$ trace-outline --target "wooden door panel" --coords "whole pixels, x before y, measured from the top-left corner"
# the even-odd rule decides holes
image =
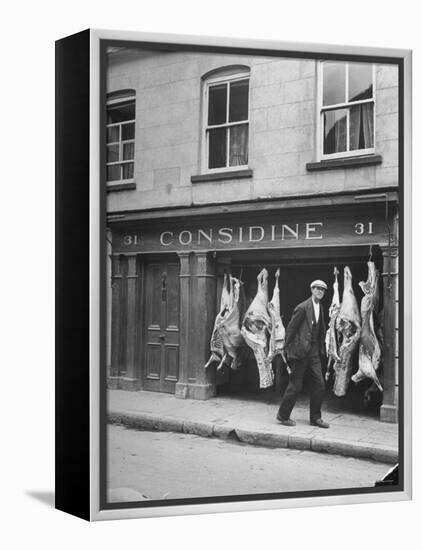
[[[176,382],[178,378],[179,358],[179,347],[175,346],[165,345],[165,381],[171,381]]]
[[[179,324],[179,290],[180,286],[179,277],[179,266],[176,264],[168,264],[167,268],[166,287],[166,327],[178,328]]]
[[[158,265],[152,265],[150,272],[150,281],[147,298],[149,301],[150,306],[149,311],[149,318],[147,324],[156,327],[160,327],[161,319],[161,306],[160,285],[161,281],[160,266]]]
[[[175,262],[158,262],[149,263],[146,268],[145,289],[145,328],[144,379],[144,389],[174,393],[176,383],[178,379],[179,361],[179,307],[180,293],[179,264]]]
[[[159,380],[161,373],[161,345],[159,344],[147,343],[147,355],[146,353],[148,367],[147,376],[148,379],[152,379]]]

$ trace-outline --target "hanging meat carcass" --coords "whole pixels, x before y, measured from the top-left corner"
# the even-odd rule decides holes
[[[328,360],[326,375],[326,379],[328,379],[331,371],[335,362],[340,361],[340,358],[338,354],[338,348],[336,328],[336,322],[340,309],[340,302],[339,291],[338,276],[339,272],[336,266],[334,269],[334,273],[335,279],[333,285],[333,296],[329,311],[329,317],[330,319],[325,341]]]
[[[281,355],[284,360],[283,354],[285,339],[285,329],[281,318],[280,309],[280,300],[279,281],[280,271],[278,268],[275,274],[276,283],[275,283],[272,300],[268,304],[268,310],[271,320],[271,329],[269,345],[269,352],[267,358],[267,360],[270,364],[277,355]]]
[[[220,329],[222,320],[225,316],[228,313],[231,301],[229,279],[228,275],[225,272],[224,276],[223,285],[220,303],[220,308],[215,321],[210,343],[211,355],[208,361],[205,365],[205,369],[215,362],[219,362],[221,366],[228,359],[224,351],[224,347],[223,340]]]
[[[378,305],[378,290],[377,292],[379,274],[375,267],[374,262],[368,260],[368,278],[366,282],[362,281],[358,284],[364,293],[361,303],[362,329],[360,337],[359,352],[359,365],[358,370],[352,377],[353,382],[357,383],[366,378],[372,379],[380,391],[384,391],[378,378],[376,371],[378,370],[381,356],[381,348],[375,333],[374,326],[374,310]]]
[[[267,359],[267,332],[271,332],[271,323],[269,315],[267,311],[268,299],[268,272],[265,268],[257,275],[258,285],[257,293],[245,314],[241,331],[242,336],[247,344],[253,351],[257,364],[260,382],[260,388],[265,388],[270,387],[273,383],[273,373],[271,364]]]
[[[240,293],[241,284],[239,280],[229,275],[230,293],[230,301],[227,313],[218,321],[219,330],[223,343],[224,350],[232,360],[230,364],[230,367],[235,370],[239,365],[239,361],[238,352],[243,343],[243,338],[240,329],[240,313],[239,309]]]
[[[346,394],[354,365],[355,353],[359,341],[361,330],[361,322],[359,310],[352,286],[352,276],[349,266],[344,267],[344,284],[343,297],[339,312],[336,321],[336,327],[340,340],[340,347],[338,351],[339,360],[335,362],[334,367],[335,378],[333,387],[333,391],[336,396],[340,397]]]

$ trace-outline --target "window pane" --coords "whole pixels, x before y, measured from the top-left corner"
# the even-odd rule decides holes
[[[351,63],[349,66],[349,101],[355,101],[365,99],[372,98],[373,94],[373,86],[372,77],[373,73],[372,64],[364,63],[366,64]]]
[[[230,84],[230,94],[229,117],[229,121],[232,122],[244,120],[248,120],[248,103],[249,81],[245,79],[244,81],[234,82]]]
[[[218,168],[227,166],[226,159],[226,152],[227,128],[222,128],[220,129],[214,129],[209,131],[209,162],[208,164],[209,168]]]
[[[344,63],[330,62],[323,62],[323,105],[333,105],[345,102],[345,69],[346,65]]]
[[[347,109],[337,109],[339,110],[329,111],[324,113],[324,154],[328,154],[346,151],[347,141],[346,142],[347,122]]]
[[[124,143],[123,146],[123,160],[129,160],[134,159],[134,142],[130,142],[128,143]]]
[[[212,125],[221,124],[226,122],[227,89],[227,84],[211,86],[209,89],[208,117],[208,125]]]
[[[127,140],[134,139],[135,135],[135,123],[128,123],[130,124],[126,124],[122,125],[122,141]]]
[[[135,120],[135,102],[129,102],[127,103],[122,103],[115,105],[109,105],[107,108],[107,124],[118,122],[130,120]]]
[[[110,165],[112,166],[107,166],[107,176],[106,174],[107,181],[113,181],[120,180],[121,178],[121,166],[119,165]]]
[[[120,145],[116,144],[115,145],[111,145],[107,146],[107,162],[114,162],[119,161],[119,146]]]
[[[365,103],[367,104],[353,106],[350,111],[350,150],[355,150],[371,148],[374,146],[374,112],[372,103]]]
[[[107,143],[118,142],[119,140],[119,131],[120,127],[118,126],[107,127]]]
[[[248,161],[248,124],[244,124],[239,126],[234,126],[230,128],[230,159],[229,166],[236,166],[247,165]]]
[[[122,165],[123,171],[123,179],[131,179],[133,178],[134,170],[134,163],[127,163]]]

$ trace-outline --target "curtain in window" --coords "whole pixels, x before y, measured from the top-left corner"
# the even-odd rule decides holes
[[[324,154],[330,154],[346,151],[347,145],[347,111],[344,109],[339,109],[326,112],[324,115]]]
[[[341,152],[346,150],[346,128],[345,119],[341,119],[336,122],[334,127],[335,137],[335,152]]]
[[[374,131],[373,124],[373,104],[369,103],[355,106],[350,110],[350,149],[352,150],[365,149],[373,147],[373,135]]]
[[[370,148],[374,146],[374,123],[373,108],[373,104],[362,104],[362,109],[363,131],[365,144],[365,148]]]
[[[246,165],[248,162],[248,126],[246,124],[238,126],[232,126],[230,129],[230,166],[237,166]]]

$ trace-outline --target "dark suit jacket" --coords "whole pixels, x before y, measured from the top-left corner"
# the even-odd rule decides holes
[[[294,311],[286,330],[286,335],[285,346],[288,358],[293,359],[303,359],[310,350],[312,335],[312,328],[313,312],[312,297],[297,305]],[[326,327],[322,307],[320,304],[320,321],[319,325],[320,331],[319,337],[320,351],[320,355],[325,356],[325,343]]]

